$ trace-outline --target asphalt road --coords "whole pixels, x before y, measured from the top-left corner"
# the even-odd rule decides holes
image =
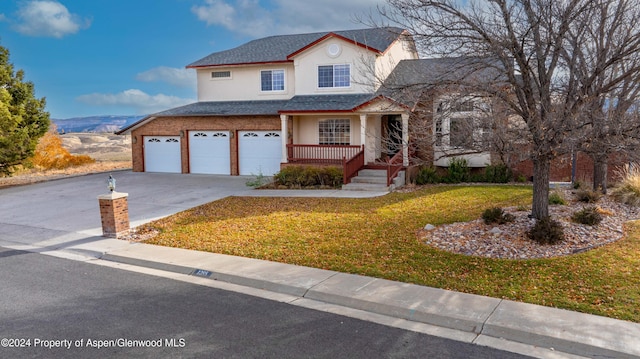
[[[516,354],[435,337],[332,314],[194,284],[44,255],[0,248],[0,358],[68,358],[107,357],[147,358],[151,357],[196,358],[487,358],[525,358]]]

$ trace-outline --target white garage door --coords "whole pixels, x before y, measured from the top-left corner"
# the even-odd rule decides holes
[[[281,135],[280,131],[239,131],[239,175],[263,175],[270,176],[279,172],[282,155],[281,151]]]
[[[156,172],[181,173],[181,159],[180,140],[179,136],[144,136],[144,164],[145,172]]]
[[[228,131],[189,131],[189,138],[190,173],[207,174],[230,174],[230,137]]]

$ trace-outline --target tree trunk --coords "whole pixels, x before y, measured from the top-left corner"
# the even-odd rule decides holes
[[[603,194],[607,194],[607,177],[608,159],[606,155],[593,155],[593,191],[599,191]]]
[[[533,160],[533,194],[532,217],[539,220],[545,217],[549,216],[549,182],[550,160],[546,158],[537,158]]]

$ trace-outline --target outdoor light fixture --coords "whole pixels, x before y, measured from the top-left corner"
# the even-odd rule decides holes
[[[109,192],[114,192],[116,187],[116,181],[112,176],[110,173],[107,183],[108,183],[108,189],[111,191]]]

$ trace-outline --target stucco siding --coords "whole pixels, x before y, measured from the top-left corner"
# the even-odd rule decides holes
[[[373,92],[375,55],[371,51],[336,38],[330,38],[321,42],[294,57],[296,77],[295,82],[296,95],[310,95],[340,93],[368,93]],[[340,65],[348,63],[351,67],[351,86],[343,88],[318,88],[318,66],[325,65]],[[328,48],[333,45],[338,45],[340,50],[336,56],[330,56],[328,52]]]
[[[393,43],[393,44],[383,55],[378,57],[375,61],[376,75],[376,79],[377,79],[375,88],[378,89],[382,83],[389,75],[401,60],[410,59],[418,59],[418,55],[414,50],[414,46],[409,40],[401,39]]]
[[[259,65],[197,69],[198,101],[217,101],[262,100],[285,100],[291,98],[295,92],[295,76],[293,64],[287,63],[281,64]],[[261,70],[285,70],[285,87],[284,91],[261,91]],[[212,78],[211,73],[215,71],[231,71],[231,78]]]

